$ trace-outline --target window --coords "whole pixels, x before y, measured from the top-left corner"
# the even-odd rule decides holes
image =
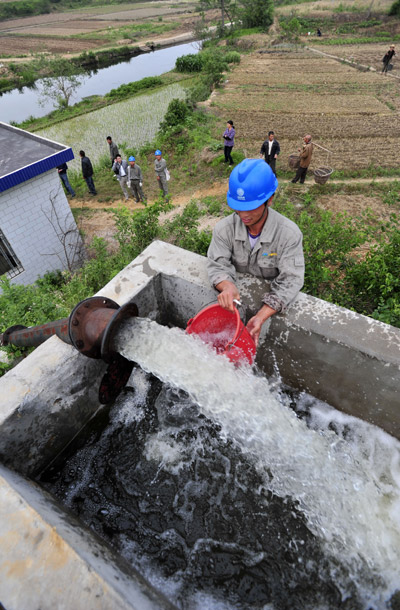
[[[7,273],[7,277],[11,279],[19,274],[24,271],[20,261],[15,254],[12,248],[1,230],[0,231],[0,276]]]

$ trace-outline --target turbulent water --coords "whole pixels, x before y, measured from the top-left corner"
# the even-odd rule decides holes
[[[306,395],[291,396],[272,389],[269,381],[247,368],[236,368],[225,358],[215,354],[201,342],[177,329],[169,329],[144,318],[127,323],[118,336],[118,351],[141,366],[134,370],[128,389],[86,439],[60,468],[54,466],[42,479],[46,485],[156,585],[181,609],[255,608],[273,609],[314,608],[379,609],[392,607],[390,600],[400,583],[400,443],[377,428],[340,413]],[[296,411],[288,407],[295,397]]]

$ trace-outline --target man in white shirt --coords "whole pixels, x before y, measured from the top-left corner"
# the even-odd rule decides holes
[[[268,138],[263,143],[261,147],[260,154],[261,157],[264,156],[266,161],[271,168],[276,177],[276,160],[280,152],[280,147],[279,143],[275,138],[274,131],[268,131]]]
[[[128,169],[128,164],[126,160],[122,160],[121,156],[118,154],[113,164],[112,168],[120,184],[122,190],[127,201],[129,198],[129,194],[127,189],[127,185],[128,175],[127,177]]]

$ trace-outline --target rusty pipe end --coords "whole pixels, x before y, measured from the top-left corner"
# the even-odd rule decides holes
[[[14,325],[5,330],[0,336],[0,345],[2,346],[6,346],[13,342],[11,337],[13,333],[22,330],[26,329],[27,327],[23,325]]]
[[[122,321],[129,317],[133,317],[138,315],[138,309],[135,304],[129,303],[121,307],[117,303],[106,297],[91,297],[80,302],[73,310],[69,318],[68,329],[70,339],[72,344],[79,352],[88,357],[97,359],[101,358],[107,362],[110,362],[112,358],[111,345],[112,340],[116,332]]]

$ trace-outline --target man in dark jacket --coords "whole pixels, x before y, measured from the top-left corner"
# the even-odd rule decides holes
[[[268,131],[268,139],[265,140],[261,146],[260,155],[265,157],[265,160],[271,168],[276,177],[276,159],[280,152],[280,147],[279,143],[275,138],[274,131]]]
[[[82,174],[91,194],[97,195],[97,191],[96,191],[92,176],[93,176],[93,168],[90,159],[86,156],[84,151],[80,150],[79,154],[81,158]]]
[[[119,154],[118,147],[113,141],[111,136],[107,136],[106,140],[109,146],[109,152],[111,161],[111,165],[112,167],[114,163],[116,158]]]
[[[58,173],[66,189],[72,197],[75,197],[75,193],[72,187],[69,182],[68,176],[67,175],[67,171],[68,167],[67,163],[64,163],[58,166],[57,167]]]

